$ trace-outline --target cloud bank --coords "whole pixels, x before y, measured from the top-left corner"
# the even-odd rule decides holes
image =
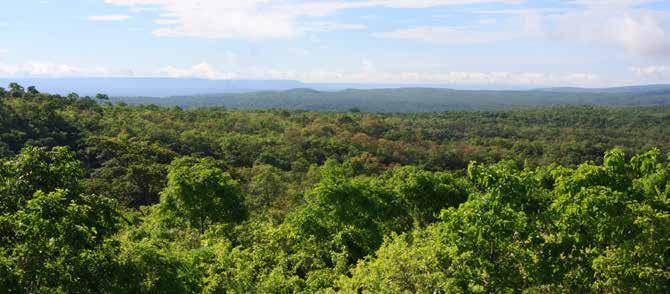
[[[425,8],[450,5],[462,5],[487,3],[517,4],[521,1],[509,0],[351,0],[311,1],[271,0],[204,0],[194,1],[172,0],[104,0],[108,4],[136,9],[156,8],[161,11],[160,17],[154,22],[160,26],[153,31],[154,35],[166,37],[232,38],[249,39],[253,40],[294,37],[306,32],[363,28],[364,24],[331,24],[327,26],[316,25],[308,19],[328,16],[341,10],[350,9],[378,7],[401,8]]]
[[[159,11],[159,17],[153,21],[158,26],[153,31],[154,35],[162,37],[189,37],[219,39],[235,38],[249,40],[261,40],[279,38],[293,38],[309,32],[322,32],[338,30],[364,30],[368,28],[366,24],[341,23],[322,20],[342,10],[369,8],[417,9],[448,6],[486,4],[495,4],[509,6],[498,13],[510,15],[516,19],[512,24],[504,25],[498,20],[482,17],[471,26],[460,27],[450,26],[410,26],[390,31],[370,32],[372,37],[406,41],[415,41],[442,44],[476,44],[528,38],[544,39],[616,47],[638,55],[670,56],[670,31],[667,16],[640,8],[643,5],[656,2],[652,0],[581,0],[565,1],[573,8],[541,9],[525,8],[521,6],[526,1],[514,0],[340,0],[318,1],[292,0],[204,0],[194,1],[172,0],[104,0],[108,4],[128,8],[132,11],[152,9]],[[125,15],[90,16],[90,20],[108,21],[128,19]],[[495,13],[494,9],[480,13]],[[497,30],[490,25],[496,23]]]

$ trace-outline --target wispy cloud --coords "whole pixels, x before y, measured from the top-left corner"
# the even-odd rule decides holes
[[[107,15],[100,15],[90,16],[86,17],[86,20],[100,22],[105,22],[124,21],[130,19],[131,17],[130,15],[122,14],[111,14]]]
[[[653,12],[625,9],[617,10],[596,9],[567,13],[553,17],[554,28],[548,32],[547,37],[561,40],[619,47],[632,53],[643,55],[661,55],[670,56],[670,29]]]
[[[661,79],[670,78],[670,66],[662,65],[651,65],[653,66],[637,67],[631,67],[630,69],[637,77],[645,79]]]
[[[423,26],[373,34],[375,37],[394,40],[417,41],[439,44],[477,44],[519,39],[526,38],[534,38],[542,36],[541,15],[528,12],[520,15],[516,16],[515,20],[507,24],[500,25],[495,27],[490,25],[498,22],[494,19],[485,19],[477,21],[477,25],[464,27],[440,26]]]
[[[480,19],[476,22],[482,25],[493,25],[497,23],[497,19],[493,18],[482,18],[484,19]]]
[[[205,62],[186,68],[168,67],[161,70],[159,74],[174,77],[189,77],[213,79],[229,79],[233,78],[254,79],[291,79],[309,82],[342,82],[371,83],[401,83],[465,84],[480,85],[486,84],[495,85],[591,85],[602,81],[601,77],[592,73],[576,73],[552,74],[533,72],[485,72],[451,71],[428,74],[415,72],[387,72],[378,69],[374,62],[367,60],[361,60],[359,69],[350,71],[323,69],[318,69],[307,71],[286,70],[269,68],[252,68],[245,72],[233,73],[227,73]]]
[[[650,3],[656,2],[659,0],[572,0],[571,3],[584,6],[591,7],[605,8],[622,7],[634,7]]]
[[[341,23],[333,22],[312,22],[314,23],[309,23],[305,25],[304,31],[317,32],[333,31],[340,30],[364,30],[368,28],[368,25],[354,24]]]
[[[221,71],[217,69],[213,66],[205,62],[203,62],[198,64],[191,67],[185,68],[181,68],[173,66],[169,66],[164,68],[159,71],[159,74],[163,74],[170,77],[183,78],[200,78],[216,80],[217,79],[232,79],[237,77],[237,75],[233,73],[228,73]]]
[[[133,72],[129,70],[115,70],[104,67],[89,67],[38,61],[30,61],[20,64],[8,64],[0,63],[0,76],[7,77],[68,77],[91,76],[133,76]]]
[[[449,27],[444,27],[426,26],[399,30],[390,32],[378,33],[372,35],[382,39],[418,41],[440,44],[470,44],[485,43],[506,40],[514,37],[504,32],[489,32],[485,31],[475,32],[465,28]]]
[[[433,25],[414,26],[410,25],[391,31],[374,33],[376,37],[399,40],[420,41],[443,44],[475,44],[514,39],[531,36],[573,42],[596,43],[617,47],[639,54],[670,55],[670,31],[656,14],[638,8],[655,0],[576,0],[568,1],[572,6],[532,8],[522,5],[525,1],[515,0],[345,0],[319,1],[287,0],[205,0],[193,1],[171,0],[105,0],[107,4],[128,7],[131,11],[153,9],[158,11],[159,16],[154,22],[159,26],[153,30],[153,35],[165,37],[230,38],[253,40],[295,37],[307,33],[341,30],[365,30],[367,25],[334,22],[319,20],[343,10],[380,7],[414,9],[448,6],[493,3],[504,4],[501,8],[494,10],[473,9],[473,15],[497,14],[505,17],[525,19],[535,27],[530,31],[527,24],[505,27],[505,20],[483,17],[472,27]],[[92,16],[91,20],[127,20],[127,15]],[[494,25],[499,28],[495,30],[481,28]]]
[[[155,38],[147,38],[138,55],[145,59],[133,65],[136,75],[151,76],[194,77],[212,79],[245,78],[277,78],[324,82],[379,82],[511,84],[518,83],[537,85],[584,85],[644,81],[670,81],[670,70],[665,59],[670,56],[670,9],[659,0],[573,0],[536,3],[525,0],[198,0],[102,0],[115,12],[85,12],[79,20],[117,22],[137,19],[142,22],[129,22],[109,38],[123,38],[122,34],[139,31],[161,37],[182,37],[217,39],[238,39],[233,42],[219,42],[218,50],[191,50],[199,60],[207,60],[194,65],[193,56],[175,57],[166,62],[164,53],[153,49],[159,47]],[[25,62],[14,64],[0,64],[0,75],[23,76],[118,76],[130,72],[114,69],[115,64],[106,64],[106,68],[44,62]],[[23,55],[12,47],[12,55],[0,49],[0,62],[14,62]],[[184,49],[203,45],[202,41],[184,38]],[[376,48],[377,38],[392,40],[392,46]],[[430,55],[449,50],[451,58]],[[0,25],[9,28],[19,25],[14,22]],[[293,38],[291,42],[267,40]],[[239,55],[225,51],[233,48]],[[264,40],[264,45],[253,44]],[[155,66],[160,63],[173,66]],[[323,34],[334,31],[339,34]]]
[[[357,70],[346,71],[323,68],[306,71],[301,71],[271,68],[250,68],[244,72],[227,72],[207,62],[185,67],[169,66],[159,69],[138,73],[128,70],[99,67],[91,67],[44,62],[28,62],[16,65],[0,63],[0,77],[129,77],[135,76],[152,77],[199,78],[215,80],[236,79],[286,79],[299,80],[307,82],[335,82],[415,84],[419,83],[477,85],[534,85],[538,86],[561,85],[596,85],[604,80],[600,76],[590,73],[575,73],[553,74],[534,72],[489,72],[451,71],[432,73],[406,72],[389,72],[378,69],[374,62],[364,59]],[[659,67],[658,71],[668,70]]]
[[[414,72],[406,72],[392,73],[376,71],[367,71],[363,70],[356,72],[347,72],[320,70],[311,72],[307,75],[301,76],[301,80],[311,82],[337,81],[340,82],[360,82],[373,83],[377,82],[390,83],[423,83],[440,84],[505,85],[587,85],[599,82],[599,78],[596,74],[586,73],[551,74],[535,72],[485,72],[451,71],[431,74]]]
[[[206,0],[194,1],[172,0],[104,0],[109,4],[127,7],[132,10],[155,8],[159,9],[161,17],[155,22],[160,26],[153,31],[154,35],[165,37],[176,37],[180,36],[206,38],[234,38],[256,40],[274,38],[285,38],[294,37],[306,32],[315,31],[351,29],[361,29],[363,25],[357,24],[314,26],[312,22],[303,19],[329,16],[338,11],[346,9],[381,7],[404,8],[425,8],[452,5],[462,5],[486,3],[496,3],[519,4],[519,0],[351,0],[315,1],[283,0]]]

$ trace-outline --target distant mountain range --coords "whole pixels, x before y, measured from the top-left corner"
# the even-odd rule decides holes
[[[211,107],[222,106],[234,109],[270,109],[274,108],[302,110],[345,111],[356,109],[366,112],[439,112],[453,110],[495,110],[522,107],[565,105],[633,106],[670,106],[670,92],[662,93],[658,89],[648,92],[634,92],[628,91],[595,93],[587,91],[529,90],[525,91],[482,91],[422,88],[402,88],[398,89],[378,89],[366,90],[352,89],[337,91],[319,91],[311,89],[295,89],[284,91],[263,91],[248,93],[184,96],[162,98],[148,97],[115,97],[112,101],[136,104],[153,104],[167,106],[194,107]]]
[[[573,93],[670,93],[670,85],[666,84],[659,84],[657,85],[652,85],[630,86],[622,87],[600,88],[588,88],[568,87],[546,88],[537,90],[542,91],[554,92]]]
[[[0,85],[17,82],[25,86],[35,85],[42,92],[65,94],[72,92],[82,95],[109,94],[114,102],[187,107],[210,107],[221,106],[238,109],[268,109],[272,108],[314,110],[347,111],[353,109],[372,112],[429,112],[453,110],[491,110],[520,107],[559,105],[649,106],[670,105],[670,85],[655,85],[603,88],[582,88],[566,87],[517,90],[456,90],[433,85],[429,87],[408,87],[404,85],[359,84],[311,84],[289,80],[219,80],[156,78],[80,78],[52,79],[40,78],[36,79],[0,79]]]
[[[113,96],[149,96],[160,97],[217,93],[236,93],[251,92],[263,90],[287,90],[297,88],[308,87],[303,82],[289,80],[215,80],[171,78],[51,78],[27,78],[25,79],[0,79],[0,85],[6,85],[11,82],[16,82],[24,86],[36,86],[40,91],[45,92],[64,95],[73,92],[83,95],[94,95],[98,93],[103,93]]]
[[[245,93],[261,91],[281,91],[299,88],[308,88],[323,91],[338,91],[348,89],[359,89],[364,90],[375,89],[408,88],[453,88],[465,90],[529,90],[533,88],[526,86],[512,87],[508,86],[484,85],[473,85],[411,84],[376,84],[354,83],[307,83],[291,80],[215,80],[172,78],[30,78],[16,79],[0,78],[0,86],[6,85],[11,82],[17,82],[25,86],[36,86],[40,91],[64,95],[73,92],[83,95],[94,95],[98,93],[103,93],[113,96],[137,96],[160,97],[211,94]],[[648,86],[641,86],[595,89],[581,88],[549,88],[539,89],[536,91],[570,93],[640,93],[666,91],[670,91],[670,85],[652,85]]]
[[[92,96],[98,93],[102,93],[112,96],[139,96],[162,97],[191,95],[243,93],[262,91],[279,91],[303,88],[309,88],[324,91],[336,91],[353,88],[360,89],[401,88],[409,85],[389,84],[330,83],[308,83],[292,80],[216,80],[173,78],[40,78],[0,79],[0,86],[6,85],[12,82],[16,82],[24,86],[34,86],[43,92],[65,95],[74,92],[79,94]],[[427,86],[439,88],[446,88],[441,85],[411,85],[415,86]]]

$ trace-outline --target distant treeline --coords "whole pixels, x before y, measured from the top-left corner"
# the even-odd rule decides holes
[[[646,93],[641,89],[628,92],[593,92],[564,89],[555,89],[524,91],[472,91],[441,89],[419,88],[364,90],[346,90],[334,92],[325,92],[308,89],[297,89],[285,91],[270,91],[236,94],[204,95],[161,98],[139,97],[114,97],[112,101],[136,104],[153,104],[165,106],[196,107],[214,107],[221,106],[233,109],[269,109],[276,108],[298,110],[341,111],[357,110],[368,112],[404,113],[411,112],[438,112],[454,110],[497,110],[521,107],[535,107],[565,105],[624,106],[657,106],[670,105],[670,87],[650,87]]]

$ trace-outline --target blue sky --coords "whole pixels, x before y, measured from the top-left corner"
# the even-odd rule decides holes
[[[23,0],[4,3],[0,23],[3,40],[0,44],[0,77],[162,76],[219,79],[239,78],[268,79],[294,79],[309,82],[406,83],[430,83],[454,85],[557,86],[607,86],[637,84],[670,83],[670,1],[630,0],[525,1],[521,0],[340,0],[318,1],[290,0]]]

